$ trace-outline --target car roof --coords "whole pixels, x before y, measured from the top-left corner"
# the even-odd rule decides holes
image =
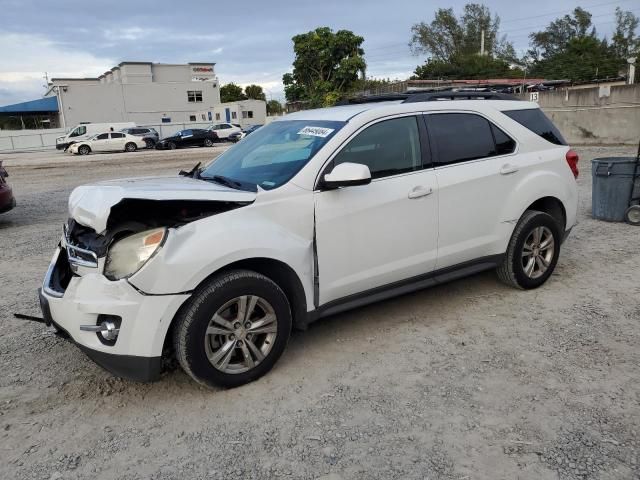
[[[405,112],[444,110],[474,110],[482,112],[488,109],[503,111],[539,108],[538,104],[533,102],[514,100],[468,100],[443,100],[405,103],[401,100],[362,103],[301,111],[286,115],[273,121],[300,120],[318,120],[341,121],[347,122],[354,117],[365,112],[380,110],[380,114],[395,114]]]

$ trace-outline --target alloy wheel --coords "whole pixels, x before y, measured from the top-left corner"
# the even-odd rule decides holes
[[[545,226],[538,226],[531,231],[525,240],[522,251],[522,264],[524,272],[529,278],[535,279],[540,277],[545,274],[552,262],[555,251],[555,240],[553,234],[550,229]]]
[[[205,350],[210,363],[218,370],[224,373],[231,374],[243,373],[253,368],[263,361],[273,347],[277,334],[277,318],[273,306],[262,297],[251,295],[245,295],[230,300],[217,310],[210,321],[205,334]]]

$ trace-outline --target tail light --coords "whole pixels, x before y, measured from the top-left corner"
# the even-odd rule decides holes
[[[577,179],[579,175],[578,164],[579,158],[578,154],[574,151],[570,149],[571,150],[568,150],[565,157],[568,164],[575,178]]]

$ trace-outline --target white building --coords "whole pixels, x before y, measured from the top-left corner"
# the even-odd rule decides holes
[[[264,124],[266,117],[266,102],[250,100],[228,104],[220,104],[220,86],[212,63],[162,64],[147,62],[123,62],[97,78],[53,78],[45,96],[57,96],[59,114],[58,125],[69,128],[83,122],[134,122],[139,125],[156,125],[178,123],[212,123],[218,121],[236,123],[245,126],[252,124]]]

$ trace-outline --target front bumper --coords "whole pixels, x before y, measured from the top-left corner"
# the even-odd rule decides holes
[[[138,381],[151,381],[157,379],[160,372],[161,358],[164,341],[170,325],[178,309],[189,296],[188,294],[165,295],[149,295],[139,291],[125,280],[111,281],[96,271],[82,276],[71,275],[69,282],[59,280],[66,277],[58,272],[67,265],[65,251],[57,247],[40,293],[40,303],[45,321],[63,331],[94,361],[115,375]],[[99,333],[79,330],[81,325],[99,325],[99,315],[109,315],[121,318],[119,335],[113,345],[102,342]]]
[[[64,143],[57,143],[56,145],[56,149],[59,150],[66,150],[70,143],[66,142],[62,142]]]

